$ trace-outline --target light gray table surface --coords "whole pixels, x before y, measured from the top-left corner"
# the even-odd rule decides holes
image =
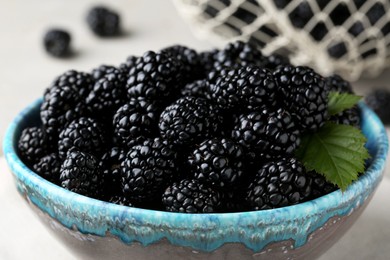
[[[210,49],[215,46],[206,40],[200,40],[194,37],[188,26],[177,13],[171,1],[145,0],[119,0],[115,1],[69,0],[0,0],[0,138],[2,139],[7,126],[14,116],[28,104],[38,98],[56,76],[69,69],[88,71],[101,64],[119,65],[130,54],[140,55],[147,50],[156,50],[169,45],[178,43],[190,46],[198,50]],[[15,190],[10,173],[7,169],[4,159],[0,159],[0,260],[39,259],[74,259],[76,258],[46,231]],[[390,194],[390,178],[386,177],[372,202],[363,215],[341,241],[324,255],[320,260],[341,259],[354,260],[372,259],[390,259],[390,211],[387,205]],[[85,14],[89,7],[97,3],[104,3],[120,11],[123,21],[124,35],[118,38],[106,39],[97,38],[90,32],[85,23]],[[42,36],[47,29],[54,26],[67,29],[72,33],[75,55],[71,58],[63,60],[52,58],[42,50]],[[388,71],[374,80],[367,79],[354,83],[354,87],[358,93],[365,94],[370,87],[385,86],[390,78]]]

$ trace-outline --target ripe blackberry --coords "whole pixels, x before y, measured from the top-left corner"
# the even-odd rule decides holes
[[[159,106],[146,100],[143,98],[132,98],[128,103],[120,107],[116,112],[113,118],[114,133],[118,140],[118,143],[124,146],[130,147],[134,144],[134,140],[139,137],[152,137],[158,134],[158,129],[157,127],[159,115],[161,110]]]
[[[119,67],[120,70],[126,73],[126,75],[127,75],[132,67],[135,66],[136,62],[138,58],[139,57],[135,56],[131,55],[132,56],[128,56],[125,62],[120,64]]]
[[[120,187],[121,179],[121,164],[124,160],[126,156],[126,151],[118,147],[112,147],[111,149],[102,155],[99,162],[99,166],[102,170],[105,181],[104,180],[105,186],[105,194],[109,196],[121,194],[121,185]]]
[[[87,114],[87,111],[83,101],[91,90],[93,86],[91,77],[89,74],[71,70],[58,77],[49,88],[45,91],[43,103],[42,102],[40,114],[43,126],[50,139],[56,142],[58,138],[58,135],[63,128],[72,121],[77,118]]]
[[[86,20],[89,27],[96,35],[103,37],[114,36],[120,34],[120,18],[118,14],[114,11],[102,6],[98,6],[93,8],[88,12]]]
[[[60,184],[59,180],[60,174],[60,169],[62,162],[56,153],[52,153],[42,157],[38,162],[33,165],[33,170],[39,175],[49,181],[55,184]]]
[[[271,73],[267,70],[256,67],[243,67],[238,69],[222,69],[216,77],[215,82],[210,85],[210,92],[211,97],[221,109],[236,109],[245,108],[251,111],[258,110],[263,104],[273,104],[275,100],[275,95],[277,87],[276,83]]]
[[[67,31],[59,29],[52,29],[47,32],[46,33],[44,37],[44,46],[46,51],[53,56],[58,57],[64,57],[70,54],[70,47],[71,37],[69,33]]]
[[[105,71],[109,74],[107,74],[96,82],[92,90],[87,97],[85,103],[93,113],[97,113],[103,116],[108,118],[111,124],[112,117],[114,113],[121,105],[125,103],[126,99],[126,92],[125,88],[126,78],[124,73],[115,68],[110,71],[111,72]]]
[[[279,67],[279,66],[283,66],[290,65],[289,59],[285,56],[283,56],[275,53],[268,56],[266,56],[265,59],[265,64],[263,65],[265,68],[270,70],[273,71]]]
[[[212,49],[214,50],[201,52],[199,54],[200,64],[203,69],[203,77],[205,77],[209,74],[208,73],[214,70],[214,64],[216,60],[216,55],[218,54],[219,50],[217,49]]]
[[[286,110],[281,108],[275,110],[264,107],[258,111],[247,114],[240,115],[236,120],[234,128],[232,132],[232,138],[237,142],[256,154],[269,158],[276,157],[285,154],[292,154],[300,143],[300,133],[295,124],[293,116]]]
[[[104,180],[102,172],[98,165],[98,161],[93,155],[86,153],[82,152],[75,148],[71,148],[68,152],[64,161],[61,166],[60,173],[60,178],[61,186],[66,189],[79,194],[94,198],[99,198],[102,194],[102,189],[104,184]]]
[[[159,138],[148,139],[141,144],[131,147],[121,165],[122,181],[121,185],[123,193],[128,198],[137,202],[152,200],[161,193],[168,183],[169,183],[176,177],[177,171],[177,163],[176,161],[177,155],[167,143]]]
[[[108,200],[108,202],[113,203],[119,205],[131,207],[133,207],[133,203],[126,197],[124,196],[117,195],[110,197]]]
[[[93,79],[95,82],[103,78],[108,74],[113,73],[117,73],[118,70],[119,69],[113,66],[107,65],[100,65],[99,67],[95,68],[91,71],[91,75]]]
[[[325,177],[318,173],[314,171],[311,171],[306,174],[312,178],[311,190],[311,196],[306,200],[311,200],[325,195],[334,191],[338,189],[335,185],[326,181]]]
[[[194,179],[217,188],[228,189],[238,184],[244,174],[244,152],[242,147],[231,140],[223,138],[214,138],[202,142],[192,153],[189,157],[189,163],[192,169]]]
[[[165,108],[165,110],[160,114],[159,127],[161,136],[172,144],[179,145],[190,145],[210,137],[215,133],[216,133],[219,127],[222,123],[222,118],[217,108],[215,107],[206,100],[201,98],[191,97],[184,97],[179,99],[171,105]]]
[[[126,86],[128,98],[133,98],[144,97],[150,99],[156,99],[167,102],[170,102],[171,100],[183,85],[181,75],[181,65],[178,61],[163,53],[157,53],[150,51],[145,53],[142,57],[138,58],[133,67],[129,70],[127,83]]]
[[[181,91],[181,95],[184,96],[188,96],[205,98],[210,99],[210,89],[209,82],[205,79],[201,79],[203,80],[197,80],[191,83],[187,84],[186,85]]]
[[[332,116],[331,116],[330,120],[338,124],[350,125],[355,127],[360,128],[360,124],[361,120],[360,115],[360,110],[358,106],[354,106],[353,108],[345,110],[336,115]]]
[[[227,44],[224,49],[218,52],[215,56],[214,69],[225,68],[223,67],[233,68],[237,68],[243,66],[257,66],[262,67],[266,62],[265,58],[259,50],[253,45],[249,43],[245,43],[241,41],[238,41]]]
[[[178,183],[174,183],[166,188],[166,189],[162,196],[162,202],[165,207],[166,211],[172,212],[191,213],[210,213],[217,212],[218,208],[220,204],[220,194],[215,190],[201,183],[196,180],[190,180],[184,179]]]
[[[23,161],[29,165],[37,162],[48,152],[49,148],[49,143],[47,139],[46,135],[42,128],[36,127],[28,127],[30,128],[25,128],[22,132],[20,137],[18,141],[18,152]]]
[[[73,121],[61,132],[59,136],[58,147],[58,153],[60,158],[65,158],[67,153],[70,148],[75,147],[84,152],[99,156],[102,151],[104,150],[106,141],[105,140],[104,133],[101,127],[93,118],[82,117]]]
[[[347,93],[352,94],[354,93],[352,89],[352,87],[348,81],[344,80],[341,76],[337,75],[333,75],[326,78],[326,83],[328,90],[329,91],[333,91],[341,93]]]
[[[202,77],[202,70],[200,64],[200,59],[198,53],[193,49],[180,45],[175,45],[162,49],[161,52],[166,54],[173,58],[178,60],[182,65],[182,70],[183,78],[185,82],[190,82],[194,80],[198,79]]]
[[[277,208],[296,204],[307,200],[311,194],[311,178],[307,176],[303,166],[300,162],[293,158],[280,158],[280,159],[267,163],[260,167],[256,173],[254,181],[248,186],[246,197],[246,202],[248,203],[251,210],[260,210]]]
[[[390,91],[387,91],[389,90],[382,88],[384,89],[379,89],[371,91],[365,98],[365,101],[368,106],[378,115],[385,125],[390,123]]]
[[[324,124],[328,117],[327,104],[327,98],[328,94],[326,82],[322,77],[311,69],[307,67],[282,66],[274,72],[274,75],[278,85],[282,101],[284,101],[286,107],[297,115],[297,124],[301,129],[303,131],[316,131]]]

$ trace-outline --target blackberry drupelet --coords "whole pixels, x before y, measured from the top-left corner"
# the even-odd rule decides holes
[[[61,186],[66,189],[76,193],[90,197],[99,199],[102,195],[102,191],[104,183],[104,179],[103,174],[100,168],[99,168],[97,159],[93,155],[80,151],[76,148],[71,148],[68,152],[64,161],[61,166],[60,173],[60,178]]]
[[[206,100],[207,99],[192,97],[184,97],[179,99],[171,105],[165,108],[165,110],[161,113],[159,122],[160,136],[175,145],[191,145],[210,137],[217,132],[223,121],[221,114],[217,108]]]
[[[33,165],[33,170],[39,175],[49,181],[55,184],[60,184],[59,180],[60,174],[60,170],[62,162],[63,161],[59,158],[57,153],[52,153],[42,157],[38,162]]]
[[[214,138],[202,142],[192,153],[188,158],[194,178],[200,182],[211,185],[216,188],[224,189],[228,189],[239,184],[245,172],[244,165],[244,152],[242,147],[230,139],[222,138]]]
[[[281,102],[285,102],[285,107],[297,115],[297,124],[302,131],[311,132],[316,131],[324,124],[328,117],[327,104],[327,100],[328,92],[325,80],[313,70],[307,67],[282,66],[274,72],[274,75],[278,85],[281,96]]]
[[[365,97],[365,101],[368,106],[378,115],[385,125],[386,124],[390,124],[390,91],[386,89],[382,88],[384,89],[377,89],[372,91]]]
[[[181,91],[181,95],[184,96],[200,97],[203,98],[210,99],[210,87],[209,82],[205,79],[201,79],[203,80],[197,80],[191,83],[185,85],[185,86]]]
[[[354,106],[353,108],[345,110],[336,115],[334,115],[330,117],[330,121],[332,121],[338,124],[350,125],[355,127],[360,128],[360,124],[361,120],[360,115],[360,110],[358,106]]]
[[[311,200],[325,195],[334,191],[338,189],[335,185],[326,181],[325,177],[318,173],[314,171],[311,171],[306,173],[312,180],[311,189],[312,189],[310,198],[306,200]]]
[[[103,78],[108,74],[113,73],[117,73],[117,72],[119,69],[113,66],[107,65],[100,65],[99,67],[95,68],[91,71],[91,75],[93,79],[95,82]]]
[[[45,34],[44,39],[44,46],[46,51],[53,56],[58,57],[64,57],[70,54],[70,49],[71,37],[69,33],[67,31],[59,29],[51,29]]]
[[[145,53],[142,57],[138,58],[133,67],[129,70],[127,83],[126,86],[128,98],[133,98],[144,97],[148,99],[155,99],[169,103],[176,95],[178,93],[180,88],[184,86],[181,74],[181,63],[167,55],[163,53],[157,53],[150,51]]]
[[[103,6],[98,6],[93,8],[88,12],[86,20],[89,27],[95,34],[102,37],[106,37],[118,35],[120,32],[120,18],[118,14],[114,11],[107,8]]]
[[[173,58],[178,60],[182,65],[182,72],[184,81],[187,83],[202,77],[202,70],[198,53],[193,49],[186,47],[182,45],[175,45],[162,49],[161,52],[166,54]]]
[[[43,129],[38,127],[28,127],[30,128],[25,128],[22,132],[20,137],[18,141],[18,153],[25,163],[29,165],[38,162],[50,149],[49,143],[47,139],[46,135]]]
[[[101,125],[97,123],[93,118],[82,117],[73,121],[61,132],[59,136],[58,147],[58,151],[59,157],[64,159],[69,149],[75,147],[84,152],[92,154],[99,157],[103,150],[104,151],[106,142],[103,131]]]
[[[118,147],[112,147],[111,149],[104,153],[101,157],[99,162],[99,166],[102,170],[105,181],[104,180],[105,186],[104,192],[106,196],[110,196],[119,195],[122,193],[121,188],[121,164],[126,157],[126,151]]]
[[[222,109],[230,109],[256,111],[265,104],[273,105],[275,101],[275,95],[277,88],[276,83],[271,73],[267,70],[256,67],[242,67],[238,69],[223,69],[218,73],[216,74],[215,83],[210,84],[210,94],[213,101]],[[209,79],[212,77],[210,72]]]
[[[352,94],[354,93],[351,84],[347,81],[345,80],[340,76],[336,74],[337,75],[333,75],[326,78],[326,84],[329,92],[332,91],[342,93],[347,93]]]
[[[208,73],[214,70],[214,64],[216,60],[216,57],[218,53],[220,50],[216,49],[212,49],[214,50],[201,52],[199,54],[200,64],[203,69],[203,77],[205,77],[209,74]]]
[[[273,71],[279,67],[279,66],[283,66],[290,65],[290,61],[289,61],[288,57],[284,56],[275,53],[268,56],[266,56],[265,59],[265,64],[263,65],[265,68],[270,70]]]
[[[136,62],[139,57],[131,55],[127,57],[126,61],[120,64],[119,67],[120,70],[126,73],[126,75],[127,75],[132,67],[135,66]]]
[[[84,100],[93,87],[93,81],[90,75],[86,73],[70,70],[58,77],[49,88],[45,91],[40,113],[43,126],[49,138],[55,142],[57,142],[58,136],[60,132],[65,126],[75,119],[87,114],[87,110],[85,105]]]
[[[108,202],[113,203],[119,205],[133,207],[133,203],[126,197],[124,196],[117,195],[110,197],[108,200]]]
[[[168,143],[158,138],[153,139],[148,139],[141,144],[131,147],[121,165],[121,172],[122,176],[121,183],[123,194],[130,199],[136,202],[143,202],[150,201],[161,195],[164,188],[177,177],[177,154]]]
[[[189,180],[185,179],[178,182],[173,183],[172,185],[168,186],[162,196],[162,202],[165,207],[166,211],[172,212],[191,213],[210,213],[217,212],[220,205],[220,196],[219,192],[201,183],[196,180]]]
[[[236,120],[234,128],[232,132],[232,139],[247,148],[247,150],[264,158],[272,158],[280,156],[284,154],[292,154],[300,143],[300,133],[292,115],[287,110],[280,108],[276,110],[265,107],[255,112],[240,115]]]
[[[89,109],[94,113],[98,113],[100,116],[108,118],[109,123],[111,123],[114,112],[122,105],[126,102],[126,88],[125,90],[126,78],[124,73],[117,69],[113,69],[100,79],[95,83],[93,88],[87,97],[85,102]]]
[[[129,102],[118,109],[115,114],[113,118],[114,133],[118,141],[118,144],[129,148],[133,145],[136,138],[143,137],[150,137],[157,136],[158,132],[158,121],[161,109],[157,104],[150,102],[143,98],[132,98]]]
[[[294,158],[281,158],[267,163],[260,167],[256,173],[254,181],[248,186],[246,197],[246,200],[251,210],[260,210],[277,208],[296,204],[307,200],[311,195],[311,190],[312,180],[306,173],[302,164]]]

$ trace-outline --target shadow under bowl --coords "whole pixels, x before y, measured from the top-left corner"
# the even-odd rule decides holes
[[[47,181],[30,170],[20,159],[16,150],[18,140],[23,129],[30,126],[40,125],[39,111],[42,100],[40,98],[20,113],[10,125],[4,139],[4,154],[15,180],[18,191],[47,227],[79,256],[83,259],[255,259],[312,259],[319,256],[333,245],[348,229],[355,221],[367,205],[382,178],[388,149],[388,141],[384,126],[375,114],[361,102],[360,106],[362,113],[362,130],[367,139],[367,147],[371,156],[366,172],[344,192],[338,190],[314,200],[292,206],[269,210],[235,213],[201,214],[192,214],[174,213],[142,209],[117,205],[89,198],[69,191]]]

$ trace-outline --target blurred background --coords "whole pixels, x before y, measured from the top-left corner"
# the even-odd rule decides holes
[[[158,1],[154,0],[119,0],[113,1],[77,0],[0,0],[0,131],[1,143],[7,126],[15,115],[27,105],[41,96],[44,90],[56,76],[70,69],[89,71],[101,64],[118,65],[126,60],[128,55],[140,55],[148,50],[157,50],[173,44],[182,44],[198,50],[205,50],[221,46],[231,38],[258,40],[269,39],[271,44],[263,44],[267,52],[278,51],[288,54],[296,62],[313,65],[325,72],[332,72],[332,68],[336,68],[343,73],[354,70],[352,78],[355,91],[363,95],[375,88],[388,86],[390,81],[389,71],[384,68],[388,65],[387,51],[390,42],[382,30],[390,16],[380,11],[389,9],[389,0],[379,1],[382,7],[376,7],[375,11],[383,38],[377,52],[372,57],[379,65],[372,61],[359,63],[362,59],[352,55],[359,55],[353,49],[343,57],[349,62],[343,62],[343,58],[332,59],[328,57],[330,42],[310,40],[312,36],[310,32],[318,23],[313,13],[298,26],[293,24],[290,29],[278,28],[279,20],[282,25],[292,17],[307,15],[308,9],[300,5],[299,1],[277,1],[283,8],[264,6],[253,9],[254,1],[246,1],[253,5],[243,5],[244,1],[212,1],[210,6],[199,0]],[[4,208],[0,212],[0,259],[74,259],[41,225],[16,194],[10,174],[4,171],[6,165],[2,161],[0,177],[0,204]],[[389,259],[387,245],[390,240],[390,212],[386,209],[375,211],[386,200],[382,199],[370,204],[371,213],[358,221],[346,236],[321,259]],[[117,37],[101,38],[93,34],[86,24],[85,17],[89,9],[98,4],[106,5],[120,13],[123,34]],[[60,59],[53,57],[46,53],[43,47],[43,36],[49,28],[62,28],[71,33],[72,56]],[[347,32],[356,20],[362,19],[364,25],[371,24],[370,16],[364,18],[360,16],[344,22]],[[333,39],[339,34],[342,39],[342,29],[338,29],[328,37]],[[269,33],[272,37],[255,32],[267,30],[263,26],[275,33]],[[324,11],[330,13],[337,8],[337,4],[333,4]],[[320,5],[310,3],[311,11],[318,9]],[[361,43],[366,41],[363,36],[356,40]],[[366,5],[365,11],[369,12],[373,6]],[[309,1],[314,3],[343,1]],[[232,7],[229,12],[223,11],[226,6]],[[319,51],[318,45],[323,45],[324,52]],[[385,196],[384,191],[380,191],[377,196]],[[285,15],[279,13],[286,7]],[[287,2],[295,2],[287,8]],[[375,65],[375,71],[367,72]],[[16,227],[9,223],[20,223]],[[303,35],[304,30],[308,30],[307,34]],[[353,69],[359,67],[358,71]]]

